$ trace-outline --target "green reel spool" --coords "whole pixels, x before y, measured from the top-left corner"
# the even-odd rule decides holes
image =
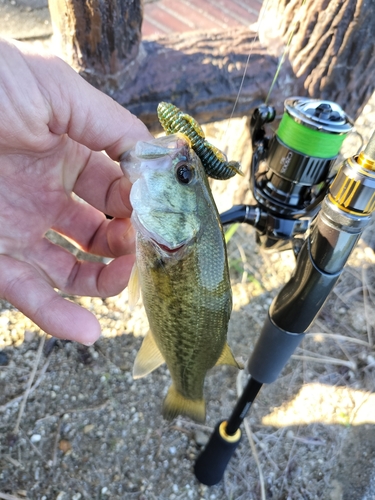
[[[288,147],[304,155],[312,157],[329,159],[337,156],[343,142],[347,135],[351,130],[353,125],[351,120],[344,112],[338,104],[329,101],[297,97],[293,97],[285,100],[285,112],[279,126],[277,133],[278,138]]]
[[[262,194],[267,203],[278,206],[277,210],[293,207],[297,210],[305,210],[313,192],[318,192],[326,186],[330,170],[345,138],[352,129],[353,125],[351,120],[345,113],[338,104],[329,101],[299,97],[291,97],[285,101],[285,111],[277,131],[270,141],[268,155],[266,161],[268,169],[263,177]]]

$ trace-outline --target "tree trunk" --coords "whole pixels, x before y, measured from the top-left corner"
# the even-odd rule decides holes
[[[288,51],[288,59],[300,94],[334,101],[341,105],[346,112],[354,118],[358,116],[375,89],[375,50],[373,41],[375,25],[375,2],[368,0],[307,0],[302,4],[301,0],[274,0],[266,3],[270,6],[259,15],[264,18],[260,25],[259,37],[263,44],[267,46],[270,54],[280,55],[292,33],[294,33]]]
[[[302,0],[269,0],[260,16],[259,41],[249,30],[242,28],[221,33],[210,32],[175,34],[140,43],[140,35],[142,11],[141,0],[49,0],[54,26],[60,34],[60,42],[64,58],[95,86],[106,92],[140,118],[154,131],[159,127],[156,115],[157,104],[163,100],[169,101],[193,115],[200,122],[216,121],[231,116],[245,70],[241,93],[234,111],[234,116],[249,115],[254,107],[265,100],[275,74],[278,61],[292,32],[294,33],[285,60],[273,89],[269,103],[275,105],[278,112],[282,111],[284,98],[294,95],[307,96],[337,101],[353,119],[358,115],[374,90],[375,56],[373,38],[375,27],[375,3],[370,0],[306,0],[302,6]],[[249,67],[246,71],[246,60],[251,52]]]
[[[158,103],[162,101],[171,102],[193,116],[201,123],[218,121],[230,117],[235,105],[234,116],[239,117],[249,114],[253,109],[264,101],[277,67],[277,57],[268,56],[266,49],[260,45],[248,29],[241,28],[221,33],[196,32],[159,37],[153,41],[143,41],[140,52],[138,74],[131,84],[121,90],[113,93],[112,97],[144,121],[152,131],[161,130],[156,114]],[[246,71],[246,61],[252,49],[251,65]],[[245,71],[246,73],[238,101],[236,101]],[[276,96],[285,87],[281,85],[276,88]]]
[[[138,54],[141,37],[142,14],[142,1],[124,0],[49,0],[49,5],[54,32],[55,41],[61,56],[66,61],[93,85],[108,93],[125,85],[136,69],[134,62]]]

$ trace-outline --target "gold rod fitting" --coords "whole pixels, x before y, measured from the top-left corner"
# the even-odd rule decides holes
[[[230,443],[238,442],[241,436],[241,432],[240,428],[238,428],[235,434],[231,435],[227,434],[226,430],[227,426],[227,421],[223,421],[220,425],[219,428],[219,432],[221,437],[226,441]]]
[[[362,152],[359,156],[347,159],[341,166],[330,188],[329,197],[330,201],[342,210],[347,213],[358,216],[369,216],[375,209],[375,160],[369,157],[366,153]]]
[[[357,158],[357,163],[367,170],[375,171],[375,160],[366,155],[364,151],[362,151]]]

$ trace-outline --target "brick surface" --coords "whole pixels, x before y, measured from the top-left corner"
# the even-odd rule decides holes
[[[144,17],[151,25],[156,25],[157,29],[165,31],[163,33],[184,32],[188,31],[192,29],[191,23],[182,21],[182,20],[177,18],[174,14],[169,12],[162,6],[157,3],[147,4],[147,13],[145,8]]]
[[[197,4],[194,0],[179,0],[178,4],[175,0],[163,0],[159,6],[169,12],[173,12],[176,17],[184,19],[189,25],[191,30],[198,29],[206,29],[210,26],[213,29],[221,29],[225,28],[225,24],[216,19],[209,10],[201,7],[204,2],[199,0]]]
[[[236,20],[239,26],[248,25],[254,23],[258,19],[258,15],[260,8],[256,10],[252,7],[251,9],[249,2],[245,8],[244,4],[247,2],[237,2],[234,0],[208,0],[210,4],[222,10],[223,13],[229,17],[229,16]],[[253,2],[254,6],[257,3]]]
[[[178,32],[185,32],[195,30],[223,30],[233,28],[237,26],[248,26],[257,21],[260,9],[262,4],[261,0],[160,0],[145,4],[144,9],[144,19],[142,29],[143,36],[146,37],[154,35],[167,34]]]
[[[191,11],[196,13],[203,18],[205,18],[206,22],[204,29],[221,29],[221,30],[238,25],[238,22],[230,16],[226,16],[224,12],[213,3],[212,3],[207,0],[185,0],[188,5]]]
[[[163,26],[159,26],[156,24],[149,21],[144,15],[142,27],[142,35],[144,39],[153,35],[159,35],[166,34],[166,31],[164,31]]]

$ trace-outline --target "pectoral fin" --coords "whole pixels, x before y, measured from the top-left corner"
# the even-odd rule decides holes
[[[134,263],[130,276],[128,284],[128,294],[129,310],[133,310],[139,299],[140,295],[140,286],[139,273],[137,263]]]
[[[236,361],[232,352],[227,342],[226,342],[222,352],[215,366],[224,364],[234,366],[240,369],[244,368],[242,364]]]
[[[149,331],[144,339],[140,349],[136,357],[133,368],[133,378],[136,379],[141,378],[147,375],[164,363],[165,361],[159,349],[156,344],[154,339],[150,331]]]

